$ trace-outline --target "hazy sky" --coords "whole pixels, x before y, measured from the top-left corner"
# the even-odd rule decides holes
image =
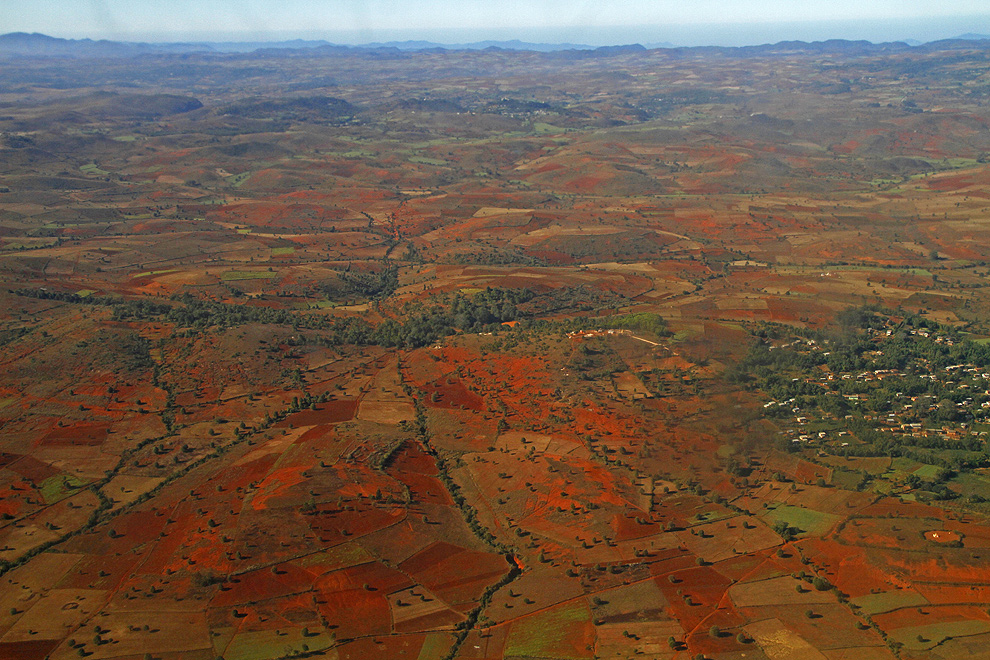
[[[983,0],[542,0],[0,0],[0,32],[25,31],[70,38],[99,38],[160,41],[183,39],[212,40],[319,38],[348,43],[423,37],[448,42],[461,36],[464,40],[518,38],[528,40],[579,40],[589,44],[671,41],[680,45],[840,37],[878,40],[943,38],[965,32],[990,32],[990,2]]]

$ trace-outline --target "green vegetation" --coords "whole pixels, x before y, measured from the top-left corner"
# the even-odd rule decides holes
[[[969,339],[958,331],[916,316],[901,317],[867,307],[842,312],[837,328],[828,332],[799,331],[765,323],[757,332],[758,342],[728,378],[762,392],[767,398],[765,415],[790,428],[788,435],[826,451],[849,456],[889,456],[910,459],[911,464],[895,463],[906,483],[937,498],[955,497],[943,483],[957,472],[990,465],[983,435],[990,417],[990,400],[985,383],[990,369],[990,345]],[[797,443],[784,439],[789,450]]]
[[[252,171],[248,171],[233,175],[232,175],[226,179],[226,182],[236,188],[241,186],[253,173]]]
[[[499,328],[503,322],[518,319],[518,306],[533,297],[527,290],[501,289],[487,289],[468,298],[457,293],[442,305],[435,305],[407,315],[401,320],[389,319],[374,327],[363,319],[352,318],[340,319],[307,315],[274,308],[221,303],[196,298],[188,294],[174,296],[169,303],[106,297],[80,298],[77,294],[45,290],[21,289],[16,294],[43,299],[54,299],[72,303],[85,303],[111,307],[114,320],[156,320],[174,323],[180,328],[205,329],[214,326],[234,326],[250,323],[288,325],[298,329],[322,330],[306,340],[322,345],[363,344],[415,347],[428,345],[442,337],[461,332],[479,332]]]
[[[95,163],[90,163],[79,167],[80,171],[81,171],[87,174],[93,174],[102,176],[106,176],[110,174],[110,172],[102,169]]]
[[[46,504],[51,504],[60,500],[67,496],[73,494],[86,486],[88,482],[77,477],[69,475],[59,475],[43,480],[39,486],[39,490]]]
[[[340,278],[356,293],[370,299],[385,299],[393,294],[398,285],[398,268],[391,264],[387,264],[384,268],[378,272],[364,273],[357,273],[345,272],[340,274]]]
[[[179,272],[178,269],[161,269],[163,270],[148,271],[142,272],[133,276],[135,277],[145,277],[176,272]]]
[[[800,536],[812,535],[819,536],[824,534],[840,520],[839,516],[806,508],[788,505],[780,505],[763,513],[761,517],[777,531],[777,525],[783,524],[794,530],[794,534]]]
[[[221,274],[221,280],[225,282],[232,281],[263,279],[272,279],[277,277],[277,273],[273,271],[262,270],[252,271],[238,271],[226,271]]]
[[[590,620],[590,613],[582,601],[575,601],[547,611],[540,612],[520,620],[513,624],[506,641],[505,655],[538,658],[542,657],[581,660],[587,657],[583,652],[569,651],[565,642],[567,635],[573,628],[573,624]]]
[[[922,606],[928,604],[927,600],[915,591],[896,590],[861,596],[853,598],[850,602],[862,609],[865,614],[870,615],[886,612],[901,608]]]
[[[452,641],[449,635],[442,633],[428,633],[423,643],[417,660],[442,660],[450,647]]]
[[[655,313],[634,313],[608,317],[599,321],[599,327],[607,327],[620,329],[637,330],[650,332],[661,337],[669,335],[666,323],[660,315]]]
[[[990,632],[990,621],[969,619],[954,621],[933,623],[928,625],[900,628],[891,632],[890,636],[894,641],[899,642],[909,649],[916,650],[925,649],[937,645],[950,638],[984,634]]]
[[[224,651],[225,660],[268,660],[272,658],[301,656],[306,655],[303,648],[304,644],[310,652],[317,651],[331,647],[333,643],[331,635],[322,631],[317,635],[303,635],[303,629],[292,628],[282,631],[272,630],[237,633]]]

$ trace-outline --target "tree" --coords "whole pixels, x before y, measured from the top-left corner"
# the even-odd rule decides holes
[[[719,626],[716,625],[712,625],[709,630],[709,636],[714,639],[717,639],[721,637],[722,632]]]

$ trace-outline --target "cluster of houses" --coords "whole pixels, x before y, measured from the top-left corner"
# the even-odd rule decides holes
[[[845,422],[857,417],[873,423],[875,431],[919,438],[936,438],[948,441],[957,441],[974,437],[985,438],[988,431],[972,429],[971,424],[963,421],[936,425],[926,424],[918,420],[929,416],[943,406],[952,405],[976,422],[990,417],[990,370],[973,364],[956,364],[934,370],[926,360],[918,359],[916,364],[929,373],[912,373],[913,377],[940,383],[947,389],[962,394],[954,396],[955,402],[938,402],[928,395],[906,397],[898,391],[891,400],[897,402],[892,411],[872,415],[865,408],[861,413],[845,415]],[[872,393],[848,392],[847,382],[866,383],[889,381],[895,382],[908,376],[898,369],[870,369],[853,373],[835,373],[826,365],[819,365],[820,375],[791,379],[820,386],[829,395],[842,396],[854,412],[871,398]],[[848,447],[851,438],[849,431],[825,430],[808,431],[808,427],[821,428],[815,421],[828,420],[838,421],[838,417],[828,412],[821,413],[821,420],[811,417],[816,414],[800,408],[798,397],[778,401],[771,400],[764,403],[764,409],[784,408],[794,423],[782,432],[796,443],[826,442]],[[818,352],[827,357],[826,347],[813,340],[801,338],[770,348]],[[956,342],[950,337],[924,329],[910,329],[909,333],[937,343],[951,346]],[[879,344],[893,333],[892,329],[870,330],[870,337]],[[878,357],[883,355],[882,349],[865,352],[864,357]]]

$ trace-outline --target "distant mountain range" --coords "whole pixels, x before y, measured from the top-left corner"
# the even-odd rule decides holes
[[[951,39],[923,43],[915,41],[878,43],[835,39],[814,42],[790,41],[754,46],[729,47],[717,46],[679,47],[669,43],[652,43],[645,46],[638,44],[596,47],[583,44],[563,43],[558,44],[525,42],[517,40],[446,44],[424,41],[380,42],[352,46],[335,44],[322,40],[294,40],[271,42],[188,42],[146,43],[83,39],[64,39],[37,33],[14,32],[0,35],[0,57],[129,57],[148,54],[217,53],[248,52],[268,50],[298,51],[307,49],[420,51],[427,50],[481,50],[492,49],[571,54],[575,57],[608,56],[658,48],[682,51],[705,51],[744,55],[771,54],[797,51],[814,52],[855,52],[862,53],[887,52],[915,49],[943,49],[972,48],[980,41],[990,48],[990,36],[970,33]]]
[[[88,39],[75,40],[58,38],[36,33],[31,34],[19,32],[0,35],[0,54],[7,55],[81,57],[130,56],[148,53],[195,52],[206,50],[201,44],[170,43],[154,44],[110,41],[106,40],[95,41]]]
[[[129,56],[148,53],[249,52],[260,50],[299,50],[311,48],[332,47],[364,49],[392,49],[407,51],[439,49],[454,50],[481,50],[491,48],[545,52],[565,50],[595,50],[594,46],[568,43],[557,44],[533,43],[516,40],[504,41],[488,41],[460,44],[444,44],[427,41],[412,41],[371,43],[358,46],[341,46],[325,40],[293,40],[270,42],[197,42],[143,43],[82,39],[78,40],[58,38],[36,33],[17,32],[0,35],[0,54],[32,56],[65,56],[76,57]]]

